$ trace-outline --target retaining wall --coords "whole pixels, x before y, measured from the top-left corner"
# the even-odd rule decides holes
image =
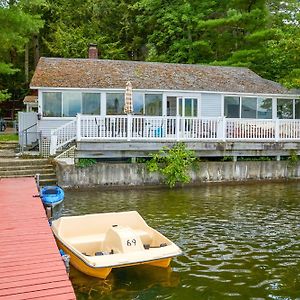
[[[78,168],[74,166],[58,163],[56,168],[58,181],[58,184],[63,187],[82,187],[105,186],[131,186],[152,185],[163,184],[163,180],[158,174],[152,173],[148,173],[144,164],[134,163],[136,164],[118,163],[98,163],[92,166],[85,168]],[[274,180],[294,178],[300,178],[300,163],[292,167],[287,161],[239,161],[237,162],[200,162],[191,172],[192,184],[199,184],[205,182],[221,182],[259,180]]]

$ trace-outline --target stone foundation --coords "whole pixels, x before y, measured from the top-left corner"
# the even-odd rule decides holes
[[[146,169],[145,164],[133,163],[135,164],[125,163],[98,163],[92,166],[85,168],[78,168],[74,166],[58,163],[56,168],[58,184],[63,187],[84,187],[107,186],[139,186],[163,184],[163,179],[159,174],[149,173]],[[257,180],[275,180],[296,178],[300,178],[300,163],[292,167],[287,161],[239,161],[237,162],[201,162],[196,165],[191,172],[192,184],[200,184],[206,182],[227,182]]]

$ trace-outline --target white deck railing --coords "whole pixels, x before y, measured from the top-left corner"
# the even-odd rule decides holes
[[[163,140],[193,140],[201,138],[210,139],[217,139],[217,131],[222,127],[220,126],[222,119],[218,118],[200,118],[165,117],[137,116],[130,115],[126,116],[107,116],[103,117],[97,116],[93,116],[79,115],[77,118],[78,131],[77,139],[82,141],[87,140],[107,139],[122,140]]]
[[[173,117],[157,117],[128,115],[100,116],[82,115],[78,114],[76,119],[52,131],[51,136],[51,154],[55,154],[56,150],[66,144],[73,140],[82,141],[103,141],[107,140],[126,141],[218,141],[224,142],[229,141],[300,141],[300,120],[240,119],[213,118]]]
[[[50,155],[54,155],[58,149],[71,142],[75,140],[76,140],[76,135],[77,121],[73,120],[69,122],[57,128],[58,129],[51,130],[50,152]]]

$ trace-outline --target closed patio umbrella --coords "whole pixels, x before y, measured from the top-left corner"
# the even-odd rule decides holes
[[[131,114],[133,111],[133,107],[132,90],[132,85],[130,81],[129,80],[126,84],[125,94],[125,98],[124,113],[129,114]]]

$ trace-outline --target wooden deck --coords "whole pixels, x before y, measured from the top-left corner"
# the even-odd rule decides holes
[[[17,300],[30,299],[65,300],[76,299],[73,288],[66,272],[65,267],[60,255],[46,217],[43,206],[39,197],[32,197],[38,193],[34,178],[9,178],[0,180],[0,286],[0,300]]]
[[[154,151],[160,150],[164,146],[173,145],[179,142],[185,142],[188,148],[196,151],[196,155],[200,157],[249,156],[289,156],[290,150],[300,152],[298,145],[300,141],[300,119],[236,119],[220,117],[197,117],[163,116],[121,115],[95,116],[77,114],[76,117],[59,126],[58,121],[50,123],[46,120],[41,120],[41,129],[44,140],[50,142],[50,154],[53,155],[64,147],[68,148],[71,142],[76,143],[75,157],[80,158],[114,158],[147,157]]]

